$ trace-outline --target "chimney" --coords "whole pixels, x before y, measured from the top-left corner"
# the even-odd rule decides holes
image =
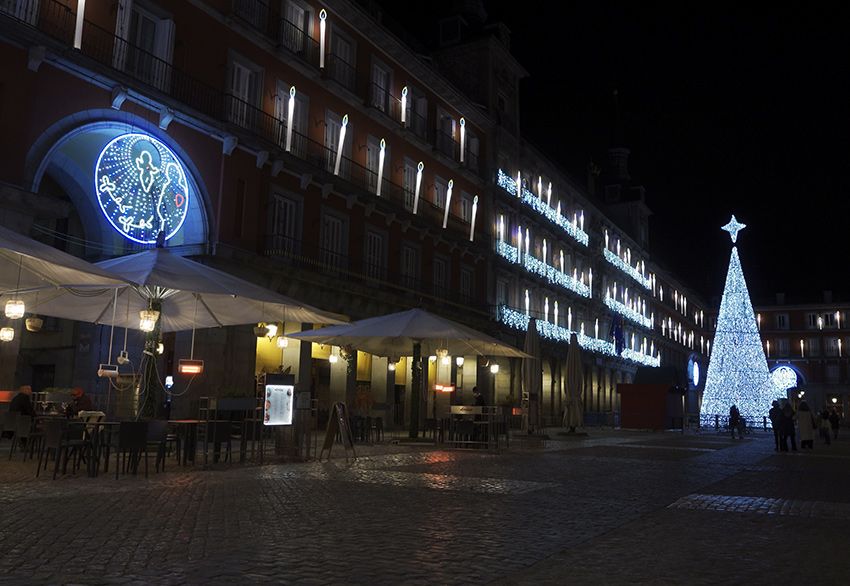
[[[824,290],[823,293],[823,302],[827,304],[831,304],[833,302],[833,298],[832,291],[830,290]]]
[[[784,305],[785,303],[785,293],[776,293],[776,301],[777,305]]]

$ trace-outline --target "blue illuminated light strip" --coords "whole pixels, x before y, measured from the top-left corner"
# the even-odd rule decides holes
[[[580,228],[569,221],[567,217],[560,215],[540,198],[536,196],[529,190],[523,188],[522,193],[521,201],[563,229],[567,234],[580,243],[587,247],[589,241],[588,234]],[[504,189],[510,194],[516,196],[517,192],[516,180],[508,176],[499,168],[497,182],[498,186]]]
[[[599,338],[594,338],[542,320],[537,320],[537,330],[541,337],[558,342],[568,343],[572,334],[576,335],[581,348],[590,351],[613,357],[618,357],[613,343]],[[522,331],[527,331],[530,317],[506,306],[499,306],[499,320],[509,327]],[[619,355],[620,358],[651,367],[660,367],[660,359],[628,349],[623,349]]]
[[[638,312],[632,309],[623,303],[610,297],[605,297],[605,305],[613,311],[638,324],[647,328],[651,328],[652,326],[651,320]]]
[[[583,297],[590,298],[591,294],[590,288],[585,284],[569,275],[562,272],[554,267],[543,262],[530,255],[523,255],[523,265],[528,272],[535,274],[544,278],[550,283],[558,285],[567,289]],[[497,253],[504,258],[513,263],[517,262],[519,252],[517,248],[500,240],[497,245]]]
[[[646,289],[651,289],[651,280],[645,277],[635,268],[629,265],[615,254],[606,248],[603,248],[604,258],[610,263],[630,276]]]

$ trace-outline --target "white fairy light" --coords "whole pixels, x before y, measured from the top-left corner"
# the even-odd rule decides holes
[[[379,155],[378,170],[376,190],[376,196],[380,197],[381,195],[383,175],[384,165],[385,160],[386,142],[384,138],[381,138],[379,145]],[[448,204],[447,207],[448,210]]]
[[[340,166],[344,144],[345,136],[349,118],[347,114],[342,118],[338,142],[338,148],[336,156],[334,171],[335,176],[339,175]]]
[[[418,206],[420,194],[420,190],[422,182],[422,178],[424,169],[424,162],[420,161],[417,166],[417,172],[416,177],[414,198],[413,213],[414,215],[418,213]]]

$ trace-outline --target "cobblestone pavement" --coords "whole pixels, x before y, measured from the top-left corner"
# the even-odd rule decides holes
[[[390,445],[362,449],[359,460],[252,466],[226,465],[210,470],[170,466],[168,472],[145,477],[73,476],[34,478],[34,464],[0,458],[0,584],[239,584],[262,583],[323,584],[452,584],[475,583],[530,584],[675,584],[758,583],[844,584],[850,582],[850,436],[808,453],[776,454],[769,436],[755,434],[742,441],[719,436],[608,431],[577,438],[557,436],[542,449],[515,449],[498,455]]]

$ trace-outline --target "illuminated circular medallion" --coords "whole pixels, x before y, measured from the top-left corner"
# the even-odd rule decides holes
[[[788,389],[797,386],[798,382],[797,373],[792,368],[785,366],[781,366],[771,371],[771,381],[776,391],[783,393]]]
[[[175,153],[159,140],[149,135],[138,133],[127,133],[119,136],[110,141],[99,154],[95,168],[95,189],[102,212],[113,227],[125,237],[133,241],[145,244],[155,243],[159,232],[163,232],[166,240],[174,236],[180,229],[186,217],[189,206],[190,191],[184,166]]]

